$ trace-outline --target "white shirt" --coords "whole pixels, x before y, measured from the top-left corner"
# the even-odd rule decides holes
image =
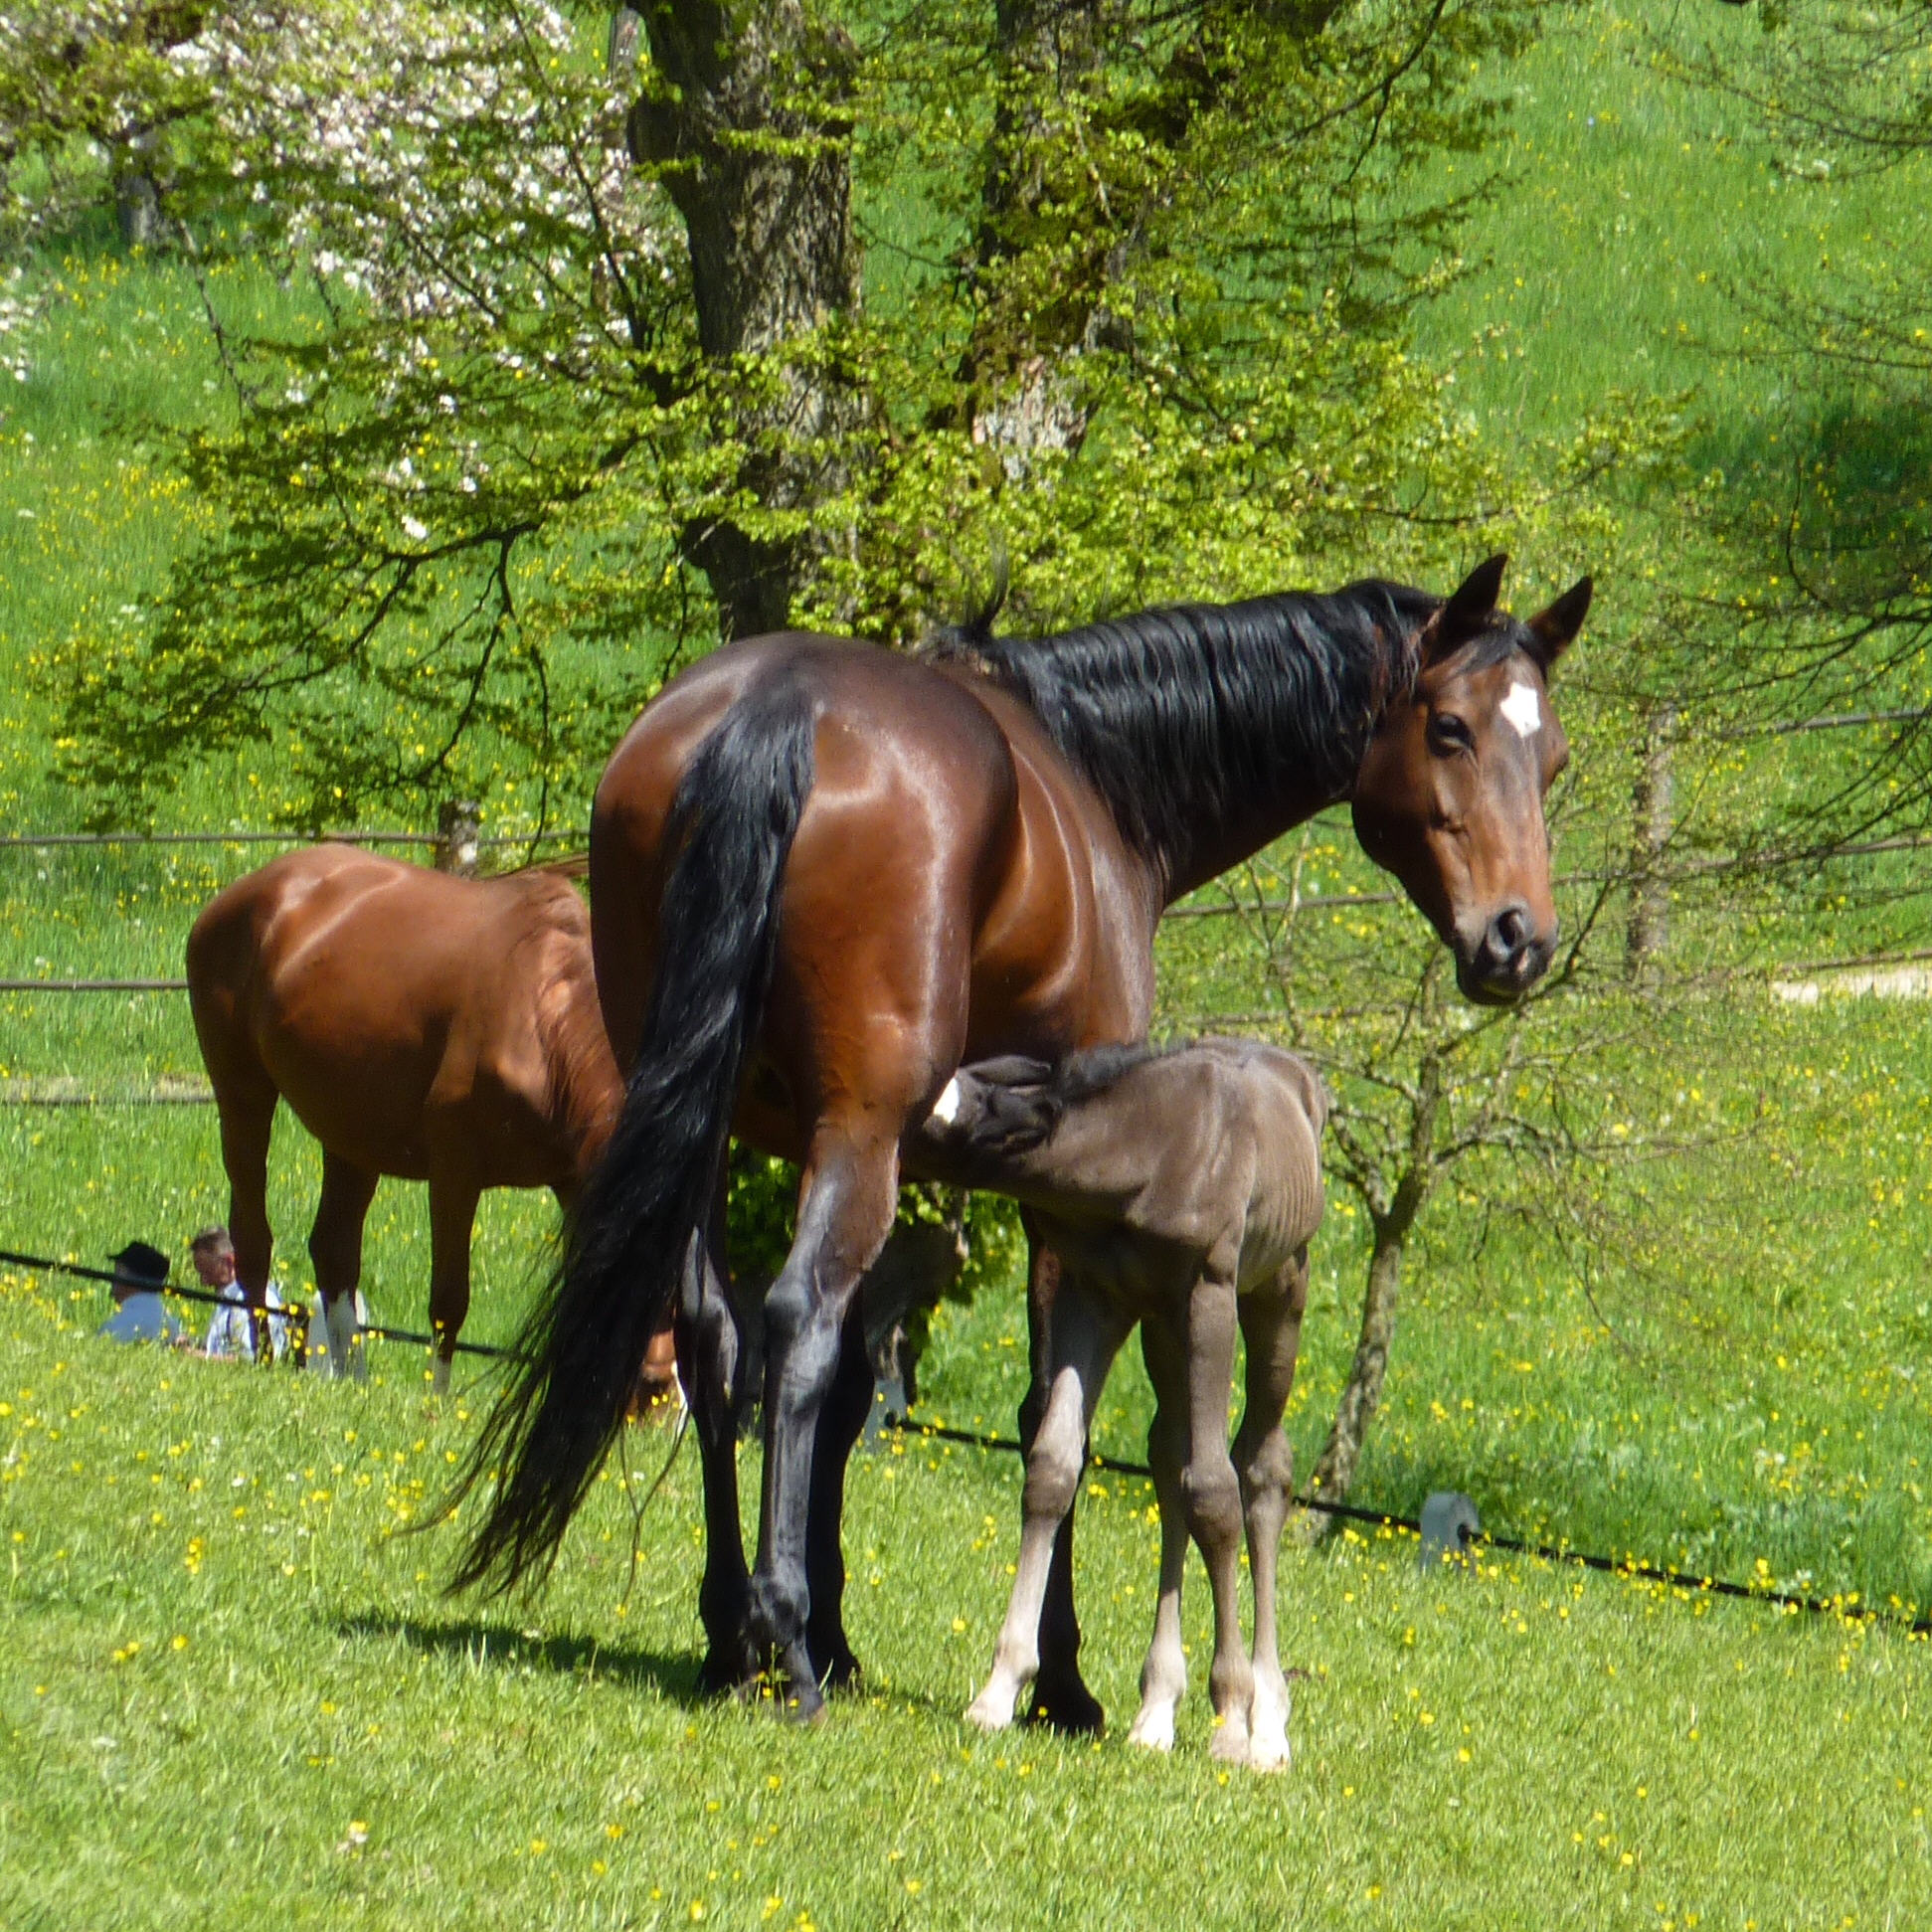
[[[211,1319],[204,1347],[208,1357],[255,1360],[254,1325],[241,1283],[232,1281],[219,1291],[223,1303],[232,1305],[218,1309]],[[287,1348],[286,1318],[272,1313],[268,1321],[270,1358],[280,1358]],[[278,1311],[284,1307],[277,1285],[270,1280],[264,1291],[267,1310]]]

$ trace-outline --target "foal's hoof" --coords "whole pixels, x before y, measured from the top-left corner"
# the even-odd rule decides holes
[[[1209,1757],[1218,1764],[1247,1766],[1251,1761],[1250,1740],[1246,1725],[1226,1722],[1217,1725],[1212,1733],[1209,1746]]]
[[[1175,1732],[1174,1710],[1170,1704],[1143,1709],[1137,1717],[1130,1733],[1130,1742],[1143,1748],[1164,1753],[1172,1751]]]
[[[1050,1684],[1037,1679],[1027,1720],[1030,1724],[1041,1724],[1067,1735],[1099,1735],[1104,1727],[1104,1708],[1077,1676],[1065,1681]]]

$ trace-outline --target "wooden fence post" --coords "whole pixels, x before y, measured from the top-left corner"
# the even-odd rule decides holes
[[[474,801],[454,800],[444,802],[439,808],[435,856],[436,868],[465,877],[473,877],[477,874],[481,807]]]

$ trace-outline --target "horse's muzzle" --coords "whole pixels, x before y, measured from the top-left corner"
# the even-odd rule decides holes
[[[1546,970],[1555,950],[1556,934],[1554,923],[1547,934],[1538,934],[1526,906],[1508,905],[1492,918],[1474,950],[1457,947],[1459,987],[1466,997],[1479,1004],[1503,1005],[1517,1002]]]

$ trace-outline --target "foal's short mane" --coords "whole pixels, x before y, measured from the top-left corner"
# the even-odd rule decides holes
[[[1412,689],[1418,666],[1417,633],[1442,602],[1426,592],[1366,579],[1331,594],[1284,594],[1227,605],[1185,605],[1146,611],[1036,639],[992,636],[989,612],[935,635],[925,648],[936,657],[973,661],[1032,708],[1061,752],[1099,790],[1127,838],[1175,873],[1185,869],[1196,835],[1280,794],[1284,784],[1336,800],[1351,788],[1374,724],[1390,700]]]

